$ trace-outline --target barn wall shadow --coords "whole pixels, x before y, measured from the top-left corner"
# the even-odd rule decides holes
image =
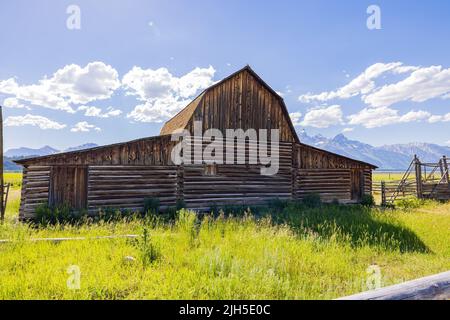
[[[393,216],[392,214],[374,213],[372,209],[357,205],[322,205],[318,207],[312,208],[296,204],[292,204],[278,211],[272,208],[270,215],[273,221],[278,224],[288,224],[298,235],[304,235],[308,233],[317,235],[320,239],[329,239],[333,237],[341,241],[349,242],[354,247],[371,246],[380,247],[386,250],[398,250],[403,253],[408,252],[432,253],[419,236]]]

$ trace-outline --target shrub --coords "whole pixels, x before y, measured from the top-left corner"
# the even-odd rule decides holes
[[[158,260],[161,256],[160,248],[154,243],[151,238],[150,233],[146,227],[143,227],[143,233],[142,238],[138,239],[135,243],[136,246],[139,250],[141,258],[142,264],[144,268],[152,264]]]
[[[336,198],[334,198],[331,203],[333,205],[339,205],[340,203],[338,199]]]
[[[221,210],[217,204],[218,203],[213,202],[210,206],[210,213],[215,217],[219,215]]]
[[[271,209],[273,209],[277,212],[280,212],[286,208],[289,204],[289,202],[285,200],[282,200],[278,198],[273,198],[275,199],[271,199],[267,202],[267,206]]]
[[[402,199],[396,200],[395,203],[396,206],[402,209],[413,209],[418,208],[424,205],[426,202],[425,200],[416,198],[404,198]]]
[[[177,200],[176,205],[176,210],[178,211],[185,208],[186,206],[186,202],[185,204],[184,200]]]
[[[158,198],[153,198],[153,197],[151,198],[145,198],[144,201],[144,214],[149,214],[147,213],[155,214],[159,214],[160,202]]]
[[[69,205],[66,204],[52,207],[47,204],[49,203],[43,203],[38,206],[35,210],[36,215],[35,218],[35,222],[42,225],[57,224],[72,223],[76,221],[77,219],[76,215],[73,213]]]
[[[168,220],[171,221],[172,221],[176,220],[178,211],[177,207],[173,206],[172,207],[168,207],[164,214],[163,213],[163,218]]]
[[[369,207],[371,207],[375,205],[375,201],[373,195],[364,194],[362,197],[361,201],[361,205]]]
[[[315,193],[311,193],[306,195],[305,196],[302,200],[303,205],[304,205],[311,208],[320,207],[322,204],[322,202],[319,194]]]
[[[199,224],[198,217],[195,212],[186,210],[187,209],[183,209],[178,212],[178,216],[176,222],[176,228],[187,236],[189,240],[190,245],[193,245],[197,237]]]
[[[98,213],[98,219],[111,222],[112,221],[116,221],[122,219],[123,215],[121,211],[119,209],[108,207],[104,208],[101,208]]]

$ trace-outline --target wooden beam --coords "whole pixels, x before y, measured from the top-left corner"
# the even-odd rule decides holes
[[[446,300],[450,299],[450,271],[442,273],[414,280],[391,286],[361,293],[341,298],[336,300]]]
[[[450,183],[449,178],[449,169],[446,156],[444,155],[442,159],[444,175],[445,175],[445,182]]]
[[[415,168],[416,181],[417,191],[417,198],[421,199],[423,198],[422,185],[422,179],[421,164],[417,156],[415,154],[414,158]]]
[[[386,202],[386,186],[385,181],[381,181],[381,204],[384,208],[385,207],[387,203]]]
[[[135,239],[140,237],[140,235],[128,234],[124,235],[110,235],[106,236],[86,237],[72,237],[50,238],[34,238],[24,241],[35,242],[51,242],[56,243],[68,241],[92,240],[114,239]],[[0,239],[0,244],[12,243],[16,241],[13,240],[5,239],[1,240]]]

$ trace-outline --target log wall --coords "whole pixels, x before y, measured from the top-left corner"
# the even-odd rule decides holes
[[[177,166],[90,166],[88,173],[88,189],[87,208],[90,213],[94,213],[102,208],[117,208],[138,211],[143,211],[144,198],[158,198],[162,209],[175,205],[177,196]]]
[[[36,207],[42,203],[48,202],[50,179],[50,172],[51,168],[48,166],[30,166],[24,168],[23,173],[21,200],[19,215],[19,219],[26,220],[34,217]]]
[[[359,202],[364,194],[371,194],[371,177],[372,168],[368,164],[338,155],[313,147],[303,144],[294,144],[293,149],[293,195],[298,199],[302,199],[307,195],[313,193],[319,194],[323,202],[338,201],[342,203],[352,203]]]
[[[323,202],[330,202],[337,200],[342,203],[347,203],[352,202],[351,191],[351,169],[330,169],[326,170],[318,169],[300,169],[297,173],[297,177],[295,191],[295,195],[297,199],[302,199],[307,195],[313,193],[319,194]]]
[[[372,194],[372,170],[373,169],[365,168],[363,172],[364,172],[364,194],[368,195]]]
[[[263,204],[270,199],[302,199],[306,194],[315,193],[320,195],[323,201],[338,200],[343,203],[356,202],[360,200],[353,195],[355,186],[363,188],[362,194],[371,192],[371,167],[366,164],[301,144],[280,142],[279,149],[279,172],[272,176],[261,175],[261,164],[248,164],[250,159],[256,160],[249,150],[257,150],[257,146],[247,144],[246,149],[235,148],[234,157],[244,156],[247,164],[186,164],[179,166],[173,164],[170,159],[170,151],[174,144],[163,145],[167,142],[163,136],[161,141],[154,139],[141,140],[121,145],[116,145],[25,161],[20,219],[32,219],[36,206],[40,203],[60,204],[65,201],[77,208],[85,206],[89,213],[94,214],[101,208],[116,208],[132,210],[142,210],[145,198],[159,198],[162,209],[175,206],[178,199],[184,201],[189,209],[205,210],[213,205],[219,206],[241,204],[255,205]],[[353,177],[360,177],[356,182]],[[209,143],[203,143],[203,148]]]

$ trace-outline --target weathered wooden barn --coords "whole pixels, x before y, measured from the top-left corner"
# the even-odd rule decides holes
[[[51,205],[67,204],[74,209],[85,209],[94,215],[101,207],[142,210],[145,198],[159,198],[162,209],[174,206],[178,200],[184,201],[188,209],[206,210],[213,205],[242,204],[254,205],[263,204],[270,199],[299,199],[309,193],[319,193],[323,201],[339,200],[344,203],[358,203],[364,194],[370,194],[373,165],[305,145],[299,140],[282,98],[263,81],[251,68],[247,66],[207,89],[164,125],[159,136],[152,137],[83,150],[15,161],[23,166],[23,181],[20,212],[21,220],[33,218],[36,206],[46,201]],[[275,176],[260,175],[260,164],[174,164],[170,155],[177,142],[171,140],[171,134],[180,129],[187,129],[193,135],[193,121],[201,121],[204,131],[213,127],[223,131],[227,129],[279,129],[280,134],[279,153],[279,171]],[[243,151],[236,148],[235,153]]]

